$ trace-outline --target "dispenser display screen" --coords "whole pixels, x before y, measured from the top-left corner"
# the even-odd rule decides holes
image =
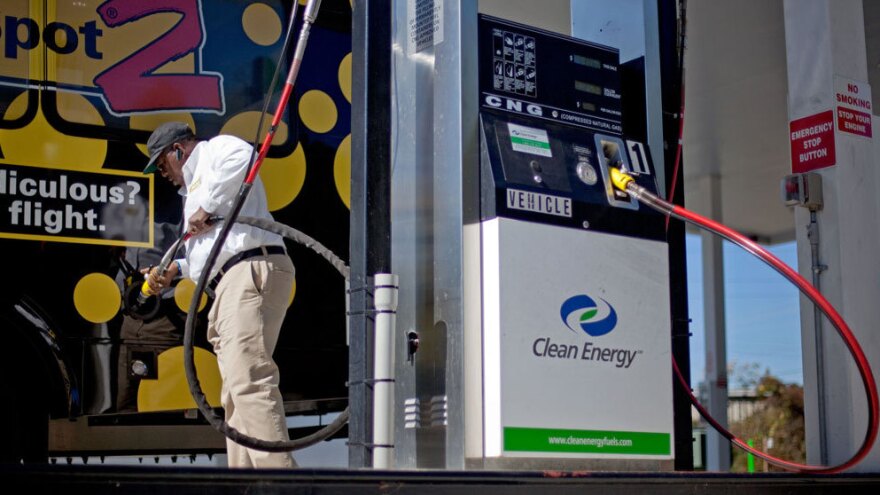
[[[596,59],[588,57],[578,54],[572,54],[571,59],[574,63],[582,66],[589,67],[597,69],[601,69],[602,65],[600,61]]]
[[[594,111],[597,109],[596,108],[595,104],[588,102],[579,101],[577,104],[578,108],[588,111]]]
[[[581,91],[587,93],[598,95],[602,95],[602,88],[598,85],[578,80],[574,80],[575,90]]]

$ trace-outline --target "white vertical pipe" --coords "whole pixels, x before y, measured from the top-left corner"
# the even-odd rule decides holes
[[[721,238],[706,231],[701,232],[705,334],[705,360],[706,406],[712,416],[721,424],[728,428],[728,392],[724,271],[723,243]],[[706,466],[709,471],[728,471],[730,467],[730,446],[726,439],[712,428],[707,431],[706,446]],[[717,175],[709,175],[700,178],[699,185],[707,202],[704,208],[710,218],[722,221],[722,205],[721,178]]]
[[[374,350],[374,406],[373,417],[373,468],[390,469],[394,464],[394,406],[394,333],[398,299],[399,276],[391,274],[375,274],[374,279],[374,306],[376,310]]]

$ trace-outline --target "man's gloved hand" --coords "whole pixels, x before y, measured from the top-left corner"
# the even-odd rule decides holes
[[[150,295],[156,295],[163,289],[169,287],[174,278],[178,273],[178,264],[175,262],[171,262],[167,268],[164,274],[160,273],[158,267],[150,267],[142,269],[140,272],[146,276],[146,281],[150,290]]]

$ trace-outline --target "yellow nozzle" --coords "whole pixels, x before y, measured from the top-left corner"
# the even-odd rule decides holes
[[[148,282],[145,280],[142,285],[141,288],[141,293],[146,296],[148,296],[152,295],[150,289]]]
[[[612,167],[610,169],[611,180],[615,187],[625,192],[627,186],[630,182],[634,181],[633,177],[621,171],[618,168]]]

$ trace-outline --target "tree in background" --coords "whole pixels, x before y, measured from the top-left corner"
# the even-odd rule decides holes
[[[796,384],[787,384],[766,372],[754,385],[760,404],[752,414],[741,420],[731,424],[731,431],[742,440],[753,440],[755,447],[777,457],[796,462],[805,462],[805,438],[803,388]],[[748,460],[747,452],[734,448],[731,471],[740,472],[747,472]],[[763,460],[755,458],[755,471],[776,471],[780,469],[767,465]]]

